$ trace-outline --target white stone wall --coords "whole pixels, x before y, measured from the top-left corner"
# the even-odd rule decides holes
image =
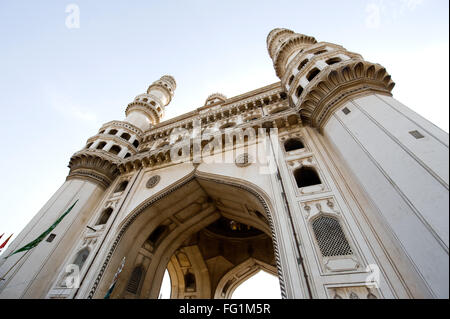
[[[371,95],[350,101],[336,111],[324,128],[325,138],[329,141],[359,182],[359,184],[376,208],[378,216],[385,224],[392,236],[397,239],[397,245],[389,248],[393,254],[395,250],[402,250],[411,261],[413,266],[427,286],[432,296],[440,298],[448,298],[448,224],[448,165],[449,161],[448,144],[448,135],[407,108],[391,97],[376,95]],[[417,139],[408,132],[417,131],[425,137]],[[345,107],[351,112],[346,115],[342,111]]]
[[[46,230],[78,199],[77,203],[51,233],[57,234],[52,242],[47,242],[45,238],[39,245],[28,252],[20,252],[7,259],[1,259],[0,274],[5,274],[22,256],[26,254],[0,284],[0,298],[43,298],[48,290],[57,270],[65,257],[65,251],[73,245],[73,239],[78,237],[79,232],[85,221],[86,217],[97,204],[104,190],[90,182],[76,179],[72,179],[65,182],[12,243],[2,256],[5,256],[27,244],[35,239]]]

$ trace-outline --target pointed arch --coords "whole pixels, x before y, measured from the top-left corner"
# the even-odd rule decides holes
[[[322,182],[319,175],[314,167],[308,166],[303,166],[299,168],[297,168],[294,172],[294,177],[296,181],[298,188],[308,187],[311,186],[318,185],[322,184]]]
[[[237,288],[239,286],[247,280],[258,273],[261,269],[262,270],[269,273],[277,277],[277,272],[276,268],[268,264],[253,258],[249,258],[226,273],[221,279],[218,284],[214,293],[214,299],[229,299]]]
[[[276,266],[282,298],[286,298],[286,291],[279,253],[277,237],[274,228],[272,216],[273,208],[270,200],[266,193],[257,186],[242,180],[211,174],[195,171],[174,183],[137,206],[119,226],[118,234],[112,245],[92,287],[91,288],[87,298],[91,298],[102,295],[107,290],[108,282],[112,279],[114,267],[117,267],[120,262],[121,256],[127,253],[127,247],[119,244],[123,239],[128,231],[132,228],[136,230],[139,224],[135,222],[147,208],[151,207],[171,193],[182,187],[193,180],[217,183],[245,190],[255,197],[260,204],[264,211],[268,221],[269,232],[271,235]],[[167,261],[162,261],[162,252],[164,252],[164,256],[171,256],[176,250],[190,235],[199,231],[219,218],[220,214],[213,209],[211,210],[205,209],[202,213],[197,215],[179,229],[177,235],[171,232],[156,251],[152,259],[159,261],[152,266],[149,266],[153,269],[147,271],[146,278],[153,279],[148,281],[144,279],[141,293],[143,298],[156,298],[159,292],[159,288],[167,265]],[[163,221],[158,219],[159,217],[144,227],[147,229],[154,229]],[[139,237],[132,236],[136,242],[144,241]],[[118,287],[117,292],[124,288]],[[108,273],[104,273],[108,267]],[[125,265],[124,272],[128,266]],[[161,219],[165,219],[164,215]],[[130,234],[135,232],[131,231]]]

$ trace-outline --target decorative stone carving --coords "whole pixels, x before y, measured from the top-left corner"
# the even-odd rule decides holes
[[[95,152],[88,150],[84,150],[74,154],[69,163],[70,171],[67,179],[80,178],[89,180],[99,185],[106,189],[119,174],[119,171],[117,167],[117,162],[109,155],[105,152]]]
[[[150,189],[156,186],[159,182],[161,178],[159,175],[155,175],[151,177],[150,177],[146,184],[146,187]]]
[[[302,117],[309,119],[311,126],[321,128],[334,111],[338,107],[351,96],[369,91],[386,94],[390,95],[395,84],[391,79],[391,77],[381,65],[359,60],[352,60],[338,65],[334,68],[330,67],[320,72],[318,76],[306,88],[302,98],[297,105]]]
[[[382,298],[378,290],[373,288],[370,288],[366,286],[349,286],[345,287],[338,287],[328,288],[328,294],[330,298],[337,299],[378,299]]]

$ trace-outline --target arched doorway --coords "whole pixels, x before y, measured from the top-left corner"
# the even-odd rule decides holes
[[[111,298],[158,298],[163,277],[166,268],[170,275],[172,298],[230,298],[234,288],[251,276],[253,271],[263,269],[278,276],[281,272],[276,252],[277,248],[272,225],[271,213],[263,195],[252,187],[234,182],[192,175],[169,189],[158,197],[140,205],[123,224],[110,253],[111,259],[118,260],[125,257],[127,261]],[[99,293],[106,288],[105,283],[113,274],[113,265],[106,272]],[[90,296],[92,297],[97,287],[93,286]],[[280,284],[283,294],[283,282],[281,277]],[[235,269],[240,269],[240,273],[233,273]],[[216,292],[220,284],[221,293]],[[232,272],[235,279],[229,277]]]

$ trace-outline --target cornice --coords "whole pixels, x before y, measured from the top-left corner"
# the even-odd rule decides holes
[[[94,182],[103,188],[107,188],[114,180],[119,175],[119,171],[117,167],[119,162],[111,157],[110,155],[103,151],[101,152],[95,152],[87,150],[83,150],[73,155],[68,166],[70,169],[67,179],[74,179],[72,178],[85,179]]]
[[[312,127],[321,128],[333,112],[337,108],[346,100],[353,95],[369,91],[372,92],[391,95],[391,91],[395,85],[385,68],[380,65],[362,60],[348,60],[322,70],[320,74],[307,86],[297,102],[296,108]]]
[[[137,137],[142,138],[144,134],[144,133],[141,129],[134,125],[128,122],[115,120],[103,124],[101,128],[100,127],[99,132],[105,129],[112,128],[122,128],[128,131],[128,133],[129,133],[137,135]]]

